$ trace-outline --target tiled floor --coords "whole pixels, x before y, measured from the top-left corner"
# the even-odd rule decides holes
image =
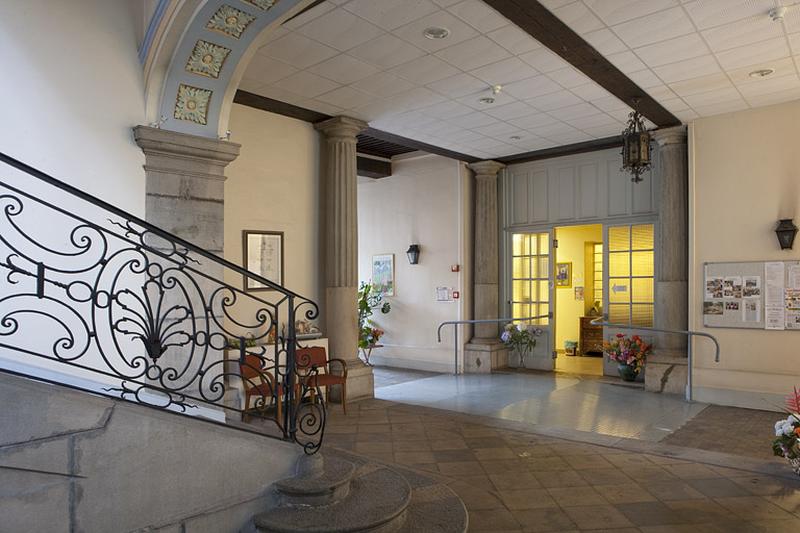
[[[497,373],[490,375],[469,374],[456,376],[440,374],[377,388],[375,397],[395,402],[429,407],[526,423],[536,430],[542,428],[592,433],[613,437],[658,441],[684,424],[705,408],[705,404],[688,404],[676,396],[652,394],[595,379],[583,379],[578,376],[562,374],[529,372],[525,373]],[[380,376],[385,370],[378,368],[375,375]]]
[[[437,373],[424,371],[407,369],[384,367],[374,367],[374,378],[375,388],[380,388],[388,386],[417,380],[438,375]]]
[[[470,531],[546,531],[569,532],[591,530],[650,533],[719,532],[800,532],[800,481],[704,464],[694,461],[571,441],[508,428],[522,424],[378,400],[350,404],[346,417],[337,406],[331,409],[326,432],[326,444],[364,454],[381,461],[403,464],[438,477],[453,488],[465,502],[470,516]]]
[[[575,374],[603,376],[603,357],[596,357],[568,356],[563,353],[559,353],[555,363],[555,371]]]

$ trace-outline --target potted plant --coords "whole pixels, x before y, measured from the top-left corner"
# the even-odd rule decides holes
[[[358,346],[364,357],[364,362],[368,365],[370,365],[369,359],[372,348],[378,344],[380,337],[384,335],[385,331],[377,326],[371,318],[375,310],[379,309],[382,314],[387,314],[391,311],[391,306],[389,302],[383,300],[383,293],[379,291],[371,283],[361,282],[358,294],[358,327],[359,335]]]
[[[623,334],[617,333],[611,342],[604,342],[604,350],[610,361],[617,362],[619,375],[625,381],[635,381],[637,377],[644,365],[646,358],[652,353],[652,345],[647,344],[637,334],[629,337]]]
[[[519,366],[525,369],[525,356],[536,346],[536,332],[531,330],[528,326],[524,326],[520,324],[507,323],[499,339],[512,351],[518,354],[519,360]]]
[[[788,396],[786,402],[786,411],[789,416],[785,419],[779,420],[775,423],[775,438],[772,445],[773,453],[777,456],[786,458],[795,474],[800,475],[800,392],[796,387],[793,393]]]

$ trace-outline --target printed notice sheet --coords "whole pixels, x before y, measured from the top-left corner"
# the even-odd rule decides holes
[[[784,330],[786,325],[785,316],[784,285],[785,273],[784,262],[767,262],[765,265],[765,329],[774,330]]]

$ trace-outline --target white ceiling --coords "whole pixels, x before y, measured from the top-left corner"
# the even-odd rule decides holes
[[[284,25],[258,53],[246,71],[239,88],[331,115],[344,114],[367,120],[375,128],[481,158],[491,158],[611,136],[622,130],[630,108],[479,0],[328,0]],[[773,23],[765,14],[778,0],[694,0],[682,4],[677,0],[541,0],[544,4],[659,102],[684,121],[728,111],[800,98],[800,80],[790,46],[800,55],[800,32],[800,12],[800,6],[789,10],[784,24]],[[444,26],[452,32],[446,40],[428,40],[421,32],[429,26]],[[493,83],[505,86],[494,105],[481,104],[478,98],[490,95]],[[747,73],[763,66],[777,69],[770,78],[754,80]]]

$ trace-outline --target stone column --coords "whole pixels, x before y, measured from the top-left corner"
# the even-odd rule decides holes
[[[135,141],[145,154],[146,196],[145,220],[152,224],[221,257],[224,253],[224,197],[225,167],[239,155],[240,145],[232,142],[137,125],[133,130]],[[190,254],[199,264],[192,263],[192,267],[223,283],[225,274],[222,266],[194,254]],[[180,369],[190,355],[186,347],[184,353],[173,347],[160,361],[171,362]],[[220,284],[194,275],[206,300]],[[167,296],[166,310],[172,305],[185,305],[185,300],[171,291]],[[224,402],[231,406],[238,406],[240,402],[235,389],[228,389]],[[211,351],[206,367],[215,357],[220,359],[225,355],[220,351]],[[157,248],[165,245],[154,239],[151,244]],[[196,309],[203,303],[193,300],[192,304]],[[199,324],[200,330],[206,327]],[[158,261],[167,264],[166,260]],[[219,316],[221,322],[225,319]]]
[[[474,319],[498,319],[499,299],[499,255],[498,172],[506,166],[496,161],[482,161],[468,165],[475,175],[474,239]],[[475,324],[473,337],[465,350],[465,372],[489,372],[494,368],[507,366],[507,354],[505,348],[499,341],[499,324]]]
[[[687,136],[685,125],[657,130],[653,133],[658,149],[656,173],[659,185],[659,227],[656,250],[657,263],[656,268],[654,322],[656,328],[686,330],[688,326],[688,175]],[[683,394],[686,381],[686,357],[687,339],[684,335],[656,334],[654,341],[654,354],[647,366],[645,381],[648,390]]]
[[[358,281],[357,187],[356,135],[368,126],[365,122],[353,118],[339,116],[316,124],[315,128],[322,132],[325,137],[323,185],[325,269],[325,314],[329,351],[329,357],[344,359],[348,365],[347,400],[374,397],[374,379],[371,367],[362,363],[358,357],[357,297]]]

